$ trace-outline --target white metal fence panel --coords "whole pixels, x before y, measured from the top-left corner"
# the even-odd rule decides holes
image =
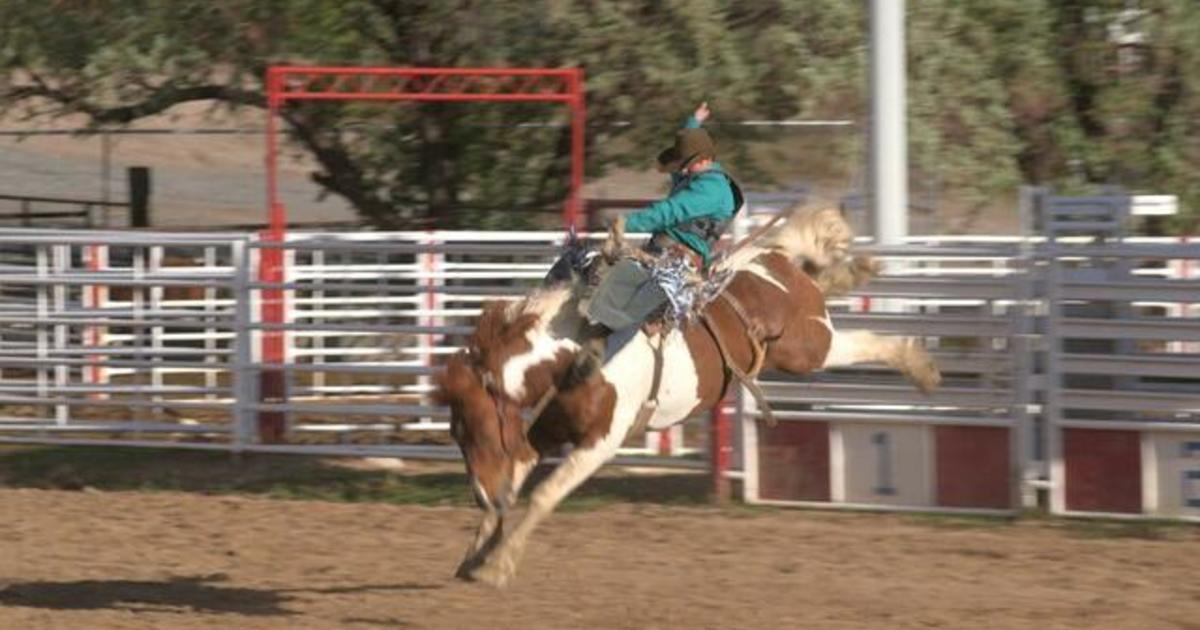
[[[20,231],[0,235],[0,441],[87,444],[139,444],[307,453],[360,454],[454,458],[458,455],[447,434],[446,410],[429,404],[430,378],[440,357],[459,350],[484,300],[519,298],[540,281],[561,246],[562,233],[459,233],[455,232],[294,234],[278,245],[243,234],[195,235],[161,233]],[[282,284],[260,280],[259,261],[267,248],[283,249],[287,274]],[[281,364],[263,360],[263,338],[281,330],[287,354]],[[269,322],[263,298],[272,290],[284,292],[284,321]],[[286,440],[263,440],[263,418],[273,415],[284,420]],[[696,455],[698,430],[685,442],[679,432],[664,455]],[[624,450],[624,455],[659,455],[659,438],[653,436]],[[676,466],[705,466],[703,458],[653,460]]]
[[[42,441],[130,443],[186,437],[198,445],[227,448],[240,443],[247,416],[239,406],[239,352],[249,349],[248,314],[239,309],[245,289],[247,239],[241,235],[208,235],[201,237],[170,234],[6,230],[0,237],[0,388],[0,427],[6,441]]]

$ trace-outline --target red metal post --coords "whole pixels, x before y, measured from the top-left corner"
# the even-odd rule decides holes
[[[658,438],[658,454],[661,456],[670,456],[672,453],[673,447],[671,431],[670,427],[657,432]]]
[[[284,280],[283,249],[272,245],[283,243],[286,227],[286,208],[278,196],[277,161],[278,152],[277,135],[277,120],[282,99],[282,79],[278,68],[269,68],[267,77],[268,117],[266,128],[267,140],[266,166],[269,209],[269,228],[260,234],[261,241],[267,245],[259,250],[259,281],[264,284],[279,284]],[[264,368],[259,372],[260,384],[259,393],[260,401],[277,403],[286,401],[286,379],[281,367],[285,360],[284,331],[277,329],[264,329],[261,334],[261,360]],[[279,288],[263,288],[260,293],[260,320],[266,325],[282,325],[285,320],[285,292]],[[277,411],[263,411],[258,416],[259,440],[264,443],[276,443],[284,441],[286,433],[286,415]]]
[[[266,124],[266,169],[268,204],[268,217],[269,225],[272,231],[282,232],[286,223],[286,217],[278,196],[277,167],[278,142],[277,135],[277,120],[283,97],[280,67],[270,67],[267,73],[266,82],[268,106],[268,116]]]
[[[713,410],[710,419],[711,464],[714,499],[720,503],[728,502],[732,495],[730,479],[727,474],[731,467],[732,459],[732,430],[731,421],[725,407],[729,402],[729,398],[724,398]]]
[[[107,368],[103,364],[109,357],[101,355],[90,355],[89,364],[84,371],[84,382],[91,384],[104,384],[108,382]],[[108,267],[108,245],[90,245],[85,247],[84,252],[88,270],[95,273]],[[84,301],[87,308],[96,310],[99,317],[99,310],[108,306],[108,286],[96,284],[87,286],[84,293]],[[100,348],[107,344],[107,328],[100,326],[88,326],[83,331],[84,345],[91,348]],[[94,392],[87,396],[92,399],[108,399],[108,393]]]
[[[583,88],[584,75],[582,69],[576,69],[571,82],[571,91],[574,98],[571,104],[571,117],[572,131],[570,192],[564,218],[567,229],[574,227],[581,230],[585,228],[581,223],[583,217],[582,190],[584,175],[585,128],[586,120],[586,107]]]

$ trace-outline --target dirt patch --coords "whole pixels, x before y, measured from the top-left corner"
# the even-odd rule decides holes
[[[1200,595],[1189,559],[1200,547],[1194,528],[1173,528],[1159,540],[1081,535],[1073,524],[1056,521],[931,520],[895,515],[838,514],[780,510],[685,508],[622,504],[556,515],[535,538],[516,584],[504,593],[449,578],[475,522],[470,508],[274,500],[189,494],[0,489],[5,518],[0,521],[0,627],[41,628],[332,628],[785,628],[1191,628],[1200,610]]]

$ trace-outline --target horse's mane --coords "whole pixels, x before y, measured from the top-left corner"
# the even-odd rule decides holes
[[[497,348],[513,335],[514,331],[523,331],[533,326],[537,320],[537,316],[531,313],[514,315],[510,313],[511,303],[500,301],[488,301],[483,304],[482,310],[470,339],[470,347],[478,349]]]

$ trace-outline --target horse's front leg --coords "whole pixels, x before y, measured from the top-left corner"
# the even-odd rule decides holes
[[[485,509],[474,538],[456,571],[455,576],[461,579],[468,579],[471,571],[479,567],[486,556],[495,548],[503,534],[503,518],[498,511],[491,509]]]
[[[535,457],[526,461],[517,460],[514,464],[513,475],[508,486],[508,492],[494,503],[481,506],[484,513],[474,538],[456,572],[456,578],[469,579],[471,571],[479,567],[501,540],[503,536],[504,514],[517,502],[520,491],[529,474],[536,465],[539,458]]]
[[[492,550],[479,567],[469,572],[471,578],[499,587],[506,585],[515,574],[529,536],[566,496],[616,454],[617,448],[627,429],[620,430],[620,438],[612,435],[590,446],[577,448],[570,453],[549,476],[538,485],[531,495],[528,510],[516,527]]]

